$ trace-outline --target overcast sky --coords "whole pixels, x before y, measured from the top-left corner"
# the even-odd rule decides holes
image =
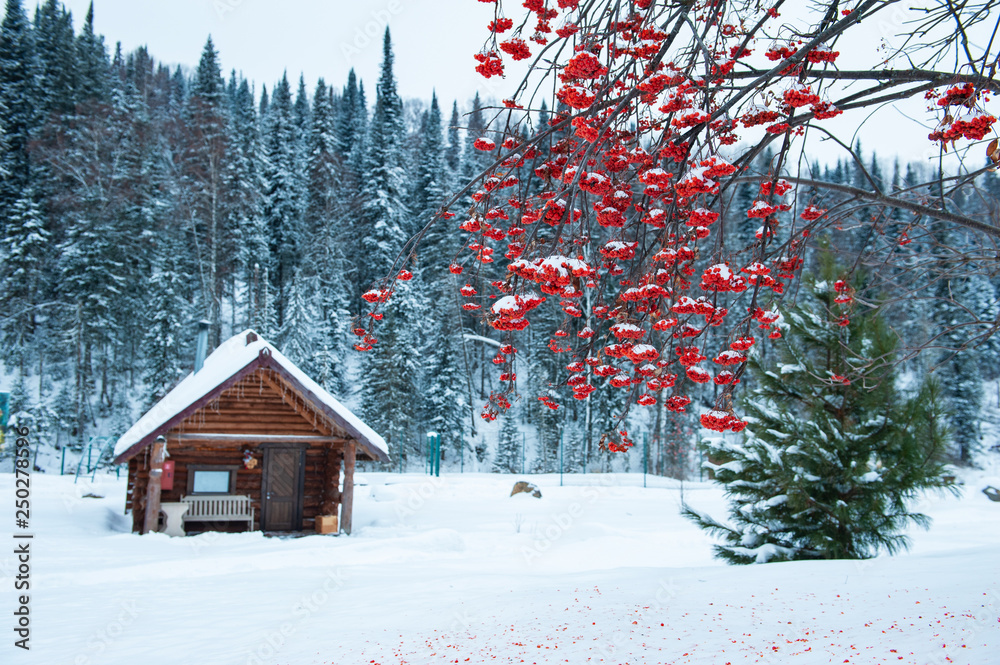
[[[485,80],[474,72],[473,54],[481,48],[486,35],[485,25],[493,18],[493,5],[471,0],[299,0],[280,2],[261,0],[95,0],[95,29],[104,35],[110,51],[119,40],[127,51],[146,44],[155,59],[171,65],[195,66],[207,37],[210,33],[219,52],[225,75],[234,68],[256,83],[258,92],[262,83],[270,88],[286,69],[294,86],[303,72],[310,93],[320,75],[330,84],[342,87],[352,66],[365,84],[369,102],[374,103],[374,88],[381,60],[381,38],[386,24],[390,27],[394,45],[396,77],[402,97],[428,100],[435,88],[446,110],[455,98],[464,107],[477,90],[487,99],[500,100],[510,95],[517,78]],[[825,124],[847,143],[860,137],[867,162],[873,149],[886,158],[894,155],[926,162],[936,151],[926,138],[930,119],[922,99],[899,107],[888,107],[867,118],[867,114],[848,113]],[[838,64],[846,68],[869,68],[878,58],[880,42],[900,29],[899,17],[887,12],[883,18],[860,25],[850,41],[836,45],[843,52]],[[828,141],[822,143],[810,142],[810,158],[825,162],[844,156],[843,151]],[[79,28],[90,0],[64,0]]]
[[[286,70],[294,86],[302,72],[311,93],[318,76],[339,87],[343,85],[352,66],[365,83],[369,101],[374,103],[374,87],[381,61],[382,35],[387,24],[393,36],[396,76],[402,97],[429,99],[434,87],[445,103],[472,97],[477,87],[485,92],[487,82],[474,72],[473,54],[482,46],[493,9],[474,0],[304,0],[277,2],[267,0],[95,0],[95,29],[104,35],[110,52],[118,40],[126,51],[147,44],[152,56],[165,64],[195,66],[209,34],[213,37],[226,77],[233,68],[269,88]],[[78,27],[86,14],[89,0],[64,0]],[[494,96],[501,98],[505,90],[499,90]]]

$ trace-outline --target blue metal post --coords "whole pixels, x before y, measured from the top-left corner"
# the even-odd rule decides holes
[[[107,437],[99,438],[98,441],[104,440],[104,445],[101,447],[98,458],[94,466],[92,477],[92,481],[96,481],[96,474],[101,461],[105,453],[112,445],[115,441],[114,437]]]
[[[78,461],[77,467],[75,473],[74,484],[76,484],[79,478],[80,472],[81,467],[83,463],[83,451],[81,446],[81,457]]]
[[[61,468],[60,475],[64,475],[65,463],[66,448],[65,445],[62,449],[61,464]]]
[[[525,474],[525,446],[526,434],[522,432],[522,453],[521,470],[521,474]]]

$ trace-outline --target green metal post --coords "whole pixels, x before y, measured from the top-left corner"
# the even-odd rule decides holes
[[[441,446],[441,436],[438,432],[435,437],[435,476],[440,477]]]

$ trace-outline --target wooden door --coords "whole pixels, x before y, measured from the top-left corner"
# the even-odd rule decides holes
[[[301,530],[303,494],[304,448],[265,448],[262,484],[262,505],[261,528],[265,531],[294,531]]]

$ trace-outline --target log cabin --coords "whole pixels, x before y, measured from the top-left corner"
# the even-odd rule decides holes
[[[164,529],[172,535],[209,531],[260,530],[265,532],[340,531],[349,534],[352,526],[354,474],[356,459],[389,461],[385,440],[253,330],[247,330],[222,343],[210,356],[204,358],[204,334],[200,337],[195,369],[147,412],[116,442],[114,462],[128,464],[126,510],[131,511],[133,531],[142,533]],[[169,523],[161,528],[161,516]]]

